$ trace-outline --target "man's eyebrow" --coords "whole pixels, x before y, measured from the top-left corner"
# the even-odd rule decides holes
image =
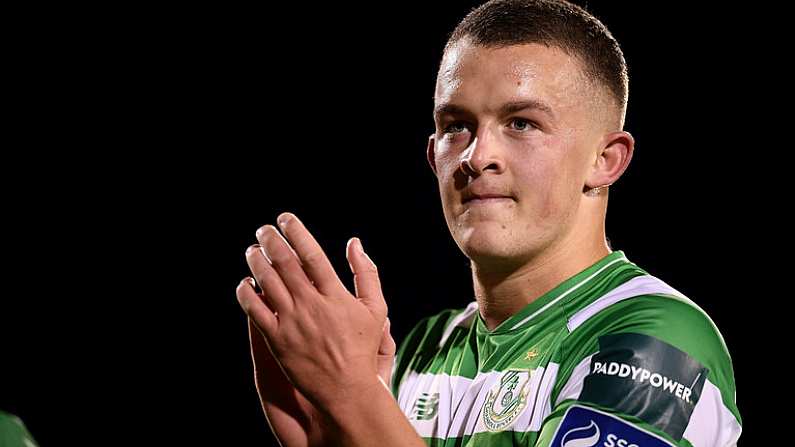
[[[527,100],[515,101],[504,103],[499,109],[499,115],[506,115],[511,114],[526,109],[534,109],[542,111],[554,119],[555,115],[551,107],[546,103],[540,100],[532,99]],[[442,103],[435,107],[434,112],[435,117],[445,114],[462,114],[471,113],[464,107],[450,103]]]
[[[500,109],[501,114],[505,115],[528,109],[534,109],[539,110],[547,114],[551,117],[555,116],[551,106],[541,100],[532,99],[526,100],[504,103]]]
[[[438,105],[434,109],[434,117],[438,117],[444,114],[464,114],[468,111],[463,107],[455,104],[449,103],[443,103]]]

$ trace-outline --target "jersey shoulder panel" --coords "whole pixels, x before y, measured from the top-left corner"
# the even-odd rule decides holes
[[[426,317],[419,321],[412,329],[400,344],[396,354],[395,362],[392,373],[393,395],[397,396],[400,384],[406,373],[410,370],[428,369],[428,363],[434,360],[442,347],[451,342],[454,336],[461,332],[466,332],[477,312],[477,303],[473,302],[464,309],[446,309],[434,315]]]
[[[627,295],[637,295],[651,291],[662,291],[662,282],[650,280],[651,276],[644,270],[624,257],[620,256],[593,273],[576,286],[583,289],[577,293],[572,293],[560,304],[566,320],[570,320],[576,315],[583,315],[585,309],[591,309],[598,303],[619,299]],[[671,290],[666,284],[664,291]]]
[[[578,320],[576,315],[569,320],[570,333],[562,350],[565,361],[561,368],[561,380],[552,396],[558,404],[567,400],[582,401],[643,420],[650,425],[663,431],[676,440],[686,439],[694,444],[726,445],[740,436],[742,420],[736,406],[735,389],[732,361],[723,338],[715,324],[703,310],[682,294],[675,291],[669,293],[649,293],[613,301],[596,309],[585,310]]]

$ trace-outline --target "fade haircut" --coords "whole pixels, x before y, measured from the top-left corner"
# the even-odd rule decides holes
[[[619,128],[623,127],[628,99],[628,74],[626,62],[619,44],[606,27],[596,18],[584,9],[565,0],[491,0],[472,10],[457,26],[451,34],[444,48],[445,53],[456,44],[466,38],[471,44],[488,48],[495,48],[534,43],[557,48],[579,61],[584,75],[594,85],[602,87],[617,106]]]

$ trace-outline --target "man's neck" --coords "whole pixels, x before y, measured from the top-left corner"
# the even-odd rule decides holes
[[[489,331],[493,330],[501,323],[517,313],[528,304],[542,296],[566,280],[592,265],[611,252],[603,240],[585,248],[581,241],[570,241],[559,246],[541,253],[513,271],[489,271],[472,263],[473,280],[475,295],[479,305],[479,311]]]

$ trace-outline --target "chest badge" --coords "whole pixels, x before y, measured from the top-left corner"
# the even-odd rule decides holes
[[[527,407],[527,399],[531,374],[529,370],[512,369],[504,372],[499,381],[492,387],[487,396],[483,409],[483,422],[488,429],[493,432],[502,431],[513,423]]]

